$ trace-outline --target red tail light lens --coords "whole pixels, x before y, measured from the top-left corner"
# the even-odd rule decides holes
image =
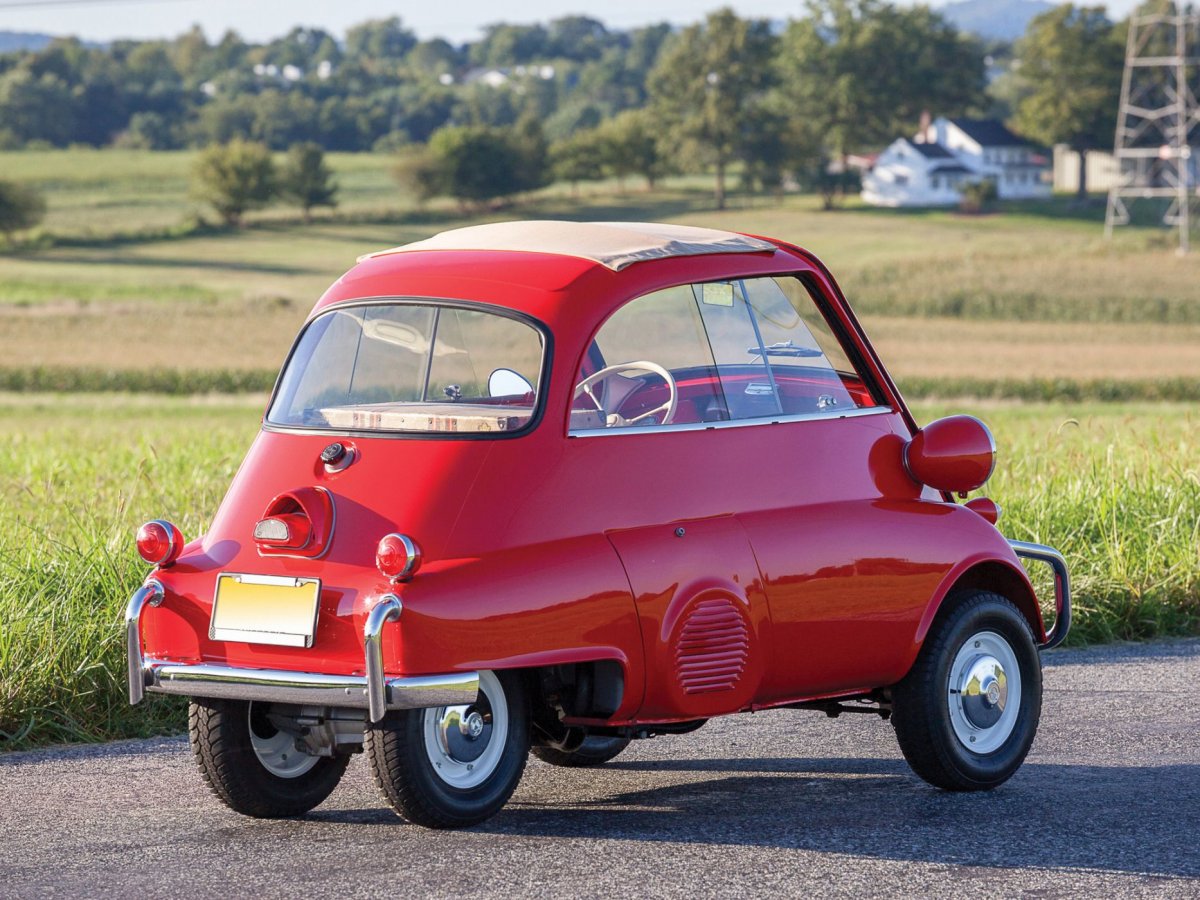
[[[146,562],[162,567],[167,567],[174,563],[181,553],[184,541],[178,528],[164,520],[153,520],[141,526],[137,532],[136,543],[139,554]]]
[[[420,549],[414,540],[404,534],[391,533],[381,539],[377,548],[376,563],[381,573],[393,581],[406,581],[412,577],[420,567],[422,556]]]

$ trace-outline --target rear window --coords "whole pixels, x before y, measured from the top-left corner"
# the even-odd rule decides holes
[[[323,314],[306,326],[287,364],[267,417],[268,424],[331,430],[495,435],[516,432],[530,424],[537,407],[544,353],[543,335],[529,323],[494,312],[417,301],[344,307]]]

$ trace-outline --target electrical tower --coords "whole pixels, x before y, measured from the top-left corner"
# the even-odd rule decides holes
[[[1188,252],[1193,211],[1200,181],[1200,107],[1193,89],[1200,75],[1200,15],[1187,3],[1163,2],[1154,12],[1148,5],[1131,15],[1114,150],[1119,172],[1118,181],[1110,188],[1106,217],[1106,236],[1111,237],[1114,225],[1129,224],[1131,201],[1143,198],[1163,198],[1170,201],[1162,223],[1179,228],[1179,253]]]

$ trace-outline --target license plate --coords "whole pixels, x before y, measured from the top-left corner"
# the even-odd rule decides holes
[[[320,594],[320,579],[222,573],[218,578],[209,635],[212,640],[235,641],[309,648],[313,644]]]

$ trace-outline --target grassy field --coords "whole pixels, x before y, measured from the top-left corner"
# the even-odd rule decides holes
[[[159,698],[134,712],[125,705],[121,619],[124,603],[147,571],[132,549],[132,530],[144,520],[167,514],[190,536],[203,532],[256,429],[263,398],[179,399],[99,395],[0,395],[0,500],[7,514],[0,535],[0,702],[0,749],[64,740],[91,740],[181,729],[180,703]],[[1200,629],[1200,414],[1193,406],[1020,406],[991,404],[969,408],[991,423],[1000,448],[1000,462],[987,493],[1004,506],[1003,530],[1011,537],[1054,543],[1066,553],[1077,593],[1073,643],[1193,633]],[[922,420],[951,411],[946,407],[920,406],[917,411]]]
[[[776,235],[809,247],[830,264],[898,378],[955,380],[1013,378],[1153,380],[1188,378],[1200,393],[1200,254],[1179,259],[1162,230],[1130,228],[1109,244],[1102,238],[1099,208],[1075,209],[1066,200],[1016,206],[991,216],[964,217],[952,212],[871,211],[854,202],[838,212],[823,212],[813,197],[790,197],[782,204],[736,197],[731,210],[713,212],[705,181],[687,177],[655,193],[620,193],[614,183],[587,187],[578,199],[557,187],[493,216],[675,221]],[[446,204],[417,209],[391,178],[389,156],[332,154],[342,191],[341,209],[304,228],[293,210],[280,208],[253,214],[252,227],[241,233],[209,232],[168,239],[131,241],[108,238],[182,225],[200,211],[187,196],[190,153],[73,150],[0,154],[0,170],[46,189],[51,210],[44,228],[75,243],[0,257],[0,369],[23,369],[33,365],[69,368],[271,370],[277,366],[314,299],[360,254],[470,222]]]

